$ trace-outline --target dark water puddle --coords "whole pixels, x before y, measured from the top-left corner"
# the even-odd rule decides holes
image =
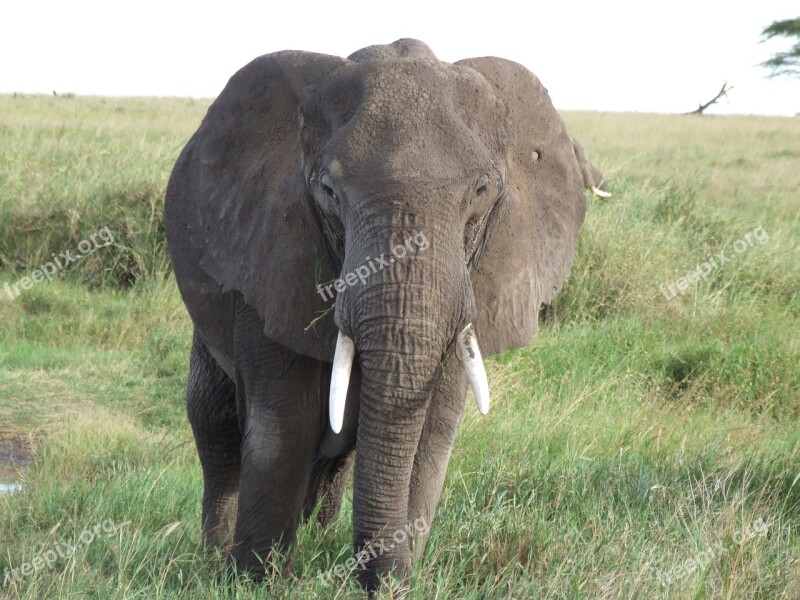
[[[19,482],[20,474],[30,467],[31,460],[30,453],[26,446],[20,442],[10,441],[0,441],[0,494],[10,494],[23,492],[25,489],[25,485]]]

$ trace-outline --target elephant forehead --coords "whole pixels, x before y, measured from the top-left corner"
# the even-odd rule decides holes
[[[366,122],[359,123],[347,137],[344,144],[331,154],[338,175],[345,176],[349,174],[364,173],[373,177],[394,180],[423,179],[428,180],[455,180],[487,170],[500,161],[499,155],[491,152],[473,133],[461,124],[443,119],[415,121],[411,127],[407,122],[378,124]]]
[[[364,79],[360,106],[338,137],[337,157],[343,165],[370,164],[373,172],[378,169],[388,177],[454,178],[483,169],[500,160],[504,138],[502,107],[486,84],[465,71],[435,61],[382,61],[377,68],[368,71]]]
[[[433,69],[428,65],[418,63],[406,64],[399,62],[384,62],[381,67],[367,74],[364,97],[363,116],[367,121],[371,118],[385,119],[397,126],[405,125],[417,121],[425,120],[436,107],[436,99],[433,92],[435,85],[445,83],[445,79],[440,69]]]

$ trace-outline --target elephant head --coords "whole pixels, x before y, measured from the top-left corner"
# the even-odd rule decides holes
[[[358,552],[380,534],[403,530],[424,508],[432,518],[444,472],[426,473],[424,463],[435,445],[446,463],[469,379],[482,412],[489,410],[489,390],[481,357],[528,344],[537,327],[539,307],[553,299],[569,273],[585,211],[584,174],[571,138],[540,81],[520,64],[497,58],[479,58],[444,64],[421,41],[401,40],[393,44],[362,49],[346,59],[303,52],[281,52],[260,57],[236,73],[213,105],[178,163],[185,176],[172,178],[170,195],[179,196],[189,186],[197,200],[186,219],[192,245],[201,252],[200,266],[224,290],[235,290],[259,313],[266,337],[299,354],[333,363],[329,437],[341,428],[350,371],[354,362],[358,370],[356,462],[354,476],[353,536]],[[369,557],[361,580],[370,587],[385,570],[408,574],[413,544],[406,540]],[[437,406],[446,400],[452,409],[445,418]]]

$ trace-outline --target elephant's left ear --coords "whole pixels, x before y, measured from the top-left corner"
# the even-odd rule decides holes
[[[584,182],[571,139],[546,90],[535,76],[519,64],[498,58],[478,58],[461,61],[456,65],[469,67],[482,74],[494,87],[497,95],[507,108],[507,140],[505,192],[490,231],[490,237],[473,271],[473,283],[478,312],[476,331],[483,352],[488,355],[529,344],[538,326],[538,313],[542,304],[551,302],[567,277],[574,259],[577,236],[585,215]]]

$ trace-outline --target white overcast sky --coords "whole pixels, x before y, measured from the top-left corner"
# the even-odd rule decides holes
[[[615,111],[684,112],[713,97],[726,79],[734,88],[728,99],[708,112],[795,115],[800,109],[800,79],[766,78],[767,71],[756,66],[777,50],[790,47],[787,39],[759,43],[761,30],[772,21],[800,16],[798,0],[766,0],[751,2],[680,0],[657,2],[612,0],[588,2],[557,0],[545,2],[494,0],[445,4],[430,0],[402,0],[362,3],[330,0],[325,2],[176,1],[7,0],[0,9],[0,93],[74,93],[83,95],[215,97],[235,70],[260,54],[285,49],[308,50],[344,56],[365,45],[390,42],[403,36],[424,40],[442,60],[451,61],[472,56],[495,55],[521,62],[541,78],[558,108]]]

